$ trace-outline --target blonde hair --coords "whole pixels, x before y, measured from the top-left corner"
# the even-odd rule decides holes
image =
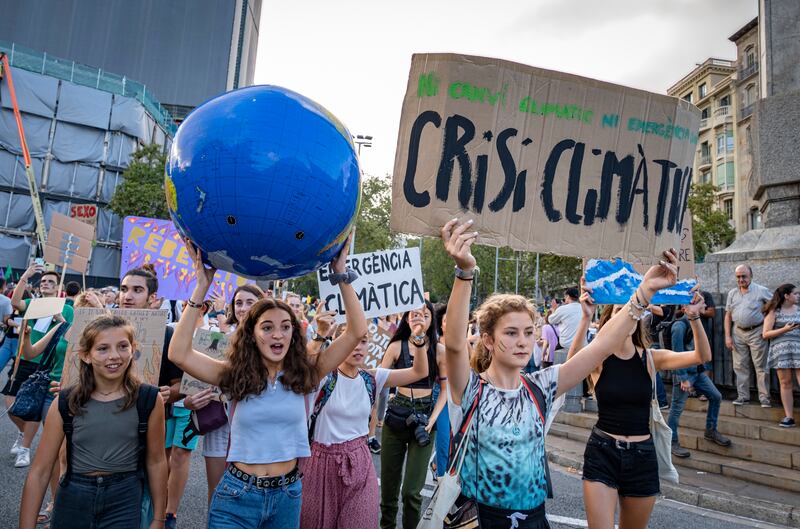
[[[499,320],[506,314],[519,312],[528,314],[533,322],[535,318],[535,310],[533,305],[521,295],[507,294],[495,294],[486,299],[476,312],[476,317],[482,337],[485,333],[492,336]],[[487,370],[491,363],[491,351],[486,348],[481,338],[477,343],[470,360],[472,369],[479,374]]]

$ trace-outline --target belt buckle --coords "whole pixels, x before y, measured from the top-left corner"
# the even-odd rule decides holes
[[[617,449],[626,449],[624,450],[630,449],[631,442],[629,441],[624,441],[617,439],[615,439],[615,445]]]

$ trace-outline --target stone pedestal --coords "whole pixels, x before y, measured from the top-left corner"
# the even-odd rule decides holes
[[[565,403],[563,407],[563,411],[570,413],[578,413],[582,411],[582,384],[579,383],[565,394]],[[568,350],[564,349],[557,349],[554,355],[555,364],[563,364],[567,361]]]

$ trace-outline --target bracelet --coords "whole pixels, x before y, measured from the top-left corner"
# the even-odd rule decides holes
[[[644,316],[645,312],[644,308],[640,305],[639,305],[632,301],[628,302],[628,315],[634,320],[638,322],[642,320]]]
[[[332,285],[337,285],[340,283],[350,284],[359,278],[359,274],[354,270],[348,267],[344,273],[334,273],[329,275],[329,280]]]
[[[417,347],[421,347],[425,346],[428,342],[428,336],[424,335],[420,337],[418,336],[411,336],[410,339],[411,343]]]
[[[312,338],[313,341],[318,342],[325,342],[329,339],[328,338],[322,335],[317,332],[315,332],[313,337]]]
[[[695,321],[700,319],[700,316],[697,316],[693,317],[687,317],[689,321]]]
[[[203,303],[197,303],[190,299],[186,300],[187,305],[192,308],[200,309],[203,307]]]
[[[642,298],[644,302],[643,304],[639,303],[641,305],[646,308],[650,303],[650,301],[643,297],[645,296],[643,294]],[[634,294],[638,303],[640,300],[638,293],[640,289],[638,287]]]
[[[468,270],[464,270],[455,265],[455,278],[465,281],[473,281],[475,273],[475,268]]]

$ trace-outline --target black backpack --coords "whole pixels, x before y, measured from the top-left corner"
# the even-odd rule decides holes
[[[140,384],[138,392],[136,406],[138,417],[138,455],[137,472],[142,480],[146,477],[144,472],[147,441],[148,421],[155,404],[159,391],[157,387],[146,384]],[[66,441],[66,455],[67,467],[63,478],[62,485],[68,484],[72,470],[72,450],[73,416],[69,413],[68,403],[71,388],[60,392],[58,402],[58,408],[63,424],[63,429]]]
[[[669,350],[674,350],[671,336],[672,328],[677,322],[682,321],[687,324],[687,328],[684,337],[684,342],[682,350],[685,351],[689,342],[693,339],[693,336],[690,328],[688,328],[688,321],[683,318],[676,319],[674,316],[668,320],[660,322],[657,327],[661,348]]]

